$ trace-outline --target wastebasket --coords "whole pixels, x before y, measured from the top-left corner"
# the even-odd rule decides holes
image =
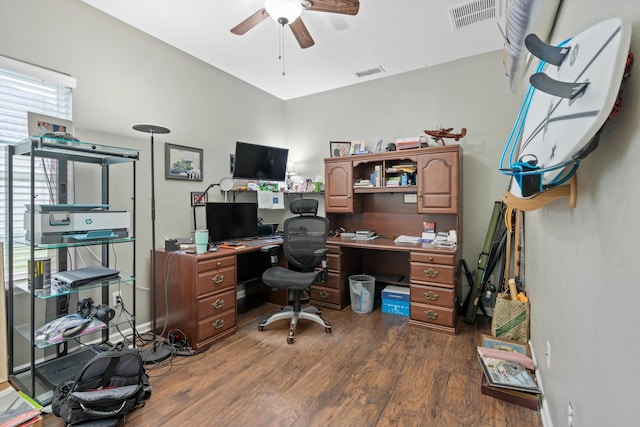
[[[351,306],[353,311],[357,313],[369,313],[373,310],[375,286],[375,279],[373,276],[365,275],[354,275],[349,277]]]

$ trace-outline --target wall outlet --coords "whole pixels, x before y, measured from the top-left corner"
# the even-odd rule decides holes
[[[122,297],[121,295],[121,291],[116,291],[112,293],[112,307],[116,307],[116,306],[120,305],[119,300],[120,298],[120,301]]]

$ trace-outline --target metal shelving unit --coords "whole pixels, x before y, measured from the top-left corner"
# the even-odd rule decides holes
[[[70,296],[92,289],[101,288],[102,304],[109,305],[109,286],[131,282],[133,289],[133,306],[131,324],[135,329],[136,215],[135,207],[136,181],[136,165],[140,151],[68,139],[37,136],[8,147],[7,230],[8,285],[7,300],[8,338],[8,362],[10,378],[23,391],[44,405],[51,401],[54,385],[44,374],[44,370],[71,368],[79,363],[87,350],[82,348],[68,354],[68,339],[54,342],[36,341],[37,322],[36,317],[37,308],[48,301],[55,301],[56,316],[68,312]],[[50,244],[40,244],[16,238],[14,227],[14,183],[18,174],[13,166],[16,156],[29,156],[30,203],[27,208],[31,231],[35,230],[36,195],[35,186],[36,158],[55,159],[57,166],[57,204],[67,204],[66,179],[70,161],[98,165],[101,170],[101,204],[109,206],[109,166],[127,163],[132,164],[131,232],[129,237],[121,238]],[[109,266],[109,247],[115,244],[131,244],[133,249],[131,277],[95,283],[76,288],[55,288],[37,289],[16,277],[14,261],[14,249],[28,247],[32,278],[36,272],[36,254],[44,250],[58,250],[58,271],[67,270],[67,250],[72,247],[91,246],[102,248],[101,260],[103,266]],[[30,350],[28,367],[16,366],[15,344],[17,339],[27,339]],[[16,325],[16,316],[25,317],[23,312],[16,312],[15,298],[25,294],[29,297],[28,321]],[[50,360],[36,360],[36,349],[55,348],[55,354],[49,354]],[[108,343],[110,324],[99,329],[101,333],[100,343]],[[95,337],[97,331],[73,337]]]

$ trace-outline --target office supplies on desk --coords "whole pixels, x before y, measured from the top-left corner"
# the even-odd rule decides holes
[[[403,235],[399,235],[394,241],[394,243],[419,243],[421,239],[420,237],[411,236]]]

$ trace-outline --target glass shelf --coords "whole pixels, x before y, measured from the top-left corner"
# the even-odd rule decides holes
[[[50,287],[41,289],[34,289],[34,296],[39,299],[45,300],[50,298],[54,298],[59,296],[78,293],[82,291],[125,283],[129,283],[135,281],[136,277],[131,277],[127,278],[122,278],[106,281],[99,281],[76,287],[61,286],[52,284]],[[30,290],[27,286],[27,282],[23,282],[14,284],[14,287],[28,293]]]
[[[14,146],[15,154],[22,155],[29,155],[33,147],[34,156],[77,161],[90,163],[111,164],[130,162],[139,160],[139,151],[131,149],[119,147],[115,147],[87,142],[51,137],[34,136],[30,138],[22,141]]]
[[[59,344],[63,342],[101,331],[109,327],[114,327],[124,325],[128,325],[130,321],[133,321],[134,317],[120,316],[120,311],[118,311],[113,319],[122,319],[117,322],[110,322],[109,325],[95,318],[91,319],[85,330],[74,336],[65,338],[61,334],[56,334],[47,338],[38,338],[38,332],[36,332],[36,338],[35,347],[42,349]],[[29,323],[16,326],[15,330],[29,342],[31,339],[31,325]],[[40,323],[36,328],[36,330],[45,325]]]
[[[37,250],[58,249],[62,249],[72,247],[77,247],[98,245],[114,243],[124,243],[136,241],[136,237],[124,237],[122,238],[102,239],[96,240],[73,242],[69,242],[46,244],[34,244],[34,249]],[[14,241],[15,246],[20,246],[29,247],[31,242],[24,241]]]

